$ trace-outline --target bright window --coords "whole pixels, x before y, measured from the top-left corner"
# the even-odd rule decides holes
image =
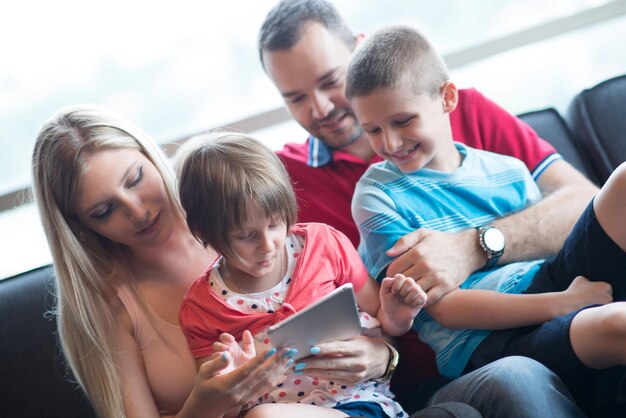
[[[0,195],[29,184],[30,178],[30,156],[35,136],[42,123],[61,107],[79,103],[89,103],[107,107],[135,122],[160,142],[174,140],[253,115],[282,105],[281,99],[261,69],[256,48],[256,35],[263,19],[275,0],[234,0],[219,2],[184,0],[173,2],[138,0],[113,0],[103,3],[74,0],[39,1],[25,0],[9,2],[0,15],[0,37],[3,41],[0,77]],[[519,48],[452,70],[452,75],[460,87],[474,86],[514,114],[553,105],[562,111],[575,93],[604,79],[626,72],[626,55],[620,52],[626,42],[626,18],[621,16]],[[460,0],[421,1],[336,0],[335,4],[346,17],[355,31],[369,32],[383,25],[401,23],[417,27],[427,34],[445,55],[506,35],[608,3],[597,0],[526,1]],[[22,208],[0,212],[0,277],[25,270],[50,260],[33,208]],[[304,133],[293,121],[259,131],[258,136],[275,148],[288,141],[304,141]]]

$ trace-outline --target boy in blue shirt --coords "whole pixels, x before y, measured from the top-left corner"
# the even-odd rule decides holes
[[[547,261],[531,261],[495,266],[505,249],[504,237],[490,225],[493,220],[531,205],[543,197],[524,165],[516,159],[473,149],[453,141],[448,115],[456,108],[458,94],[441,57],[421,34],[407,27],[394,27],[378,31],[357,50],[348,69],[346,92],[351,105],[375,152],[386,161],[371,166],[358,183],[352,203],[352,212],[360,234],[359,251],[372,277],[381,278],[392,259],[384,252],[406,233],[421,227],[424,235],[475,228],[479,244],[485,249],[485,268],[472,274],[461,286],[421,312],[414,321],[414,328],[435,352],[440,373],[453,378],[502,357],[516,355],[532,357],[552,369],[572,388],[586,380],[592,370],[626,364],[626,303],[622,302],[626,296],[626,227],[622,220],[626,205],[626,164],[621,164],[584,212],[557,256]]]

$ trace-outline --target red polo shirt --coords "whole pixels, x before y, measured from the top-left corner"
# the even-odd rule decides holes
[[[288,143],[278,153],[284,163],[292,179],[298,200],[299,208],[299,222],[321,222],[331,225],[344,233],[357,248],[359,240],[358,231],[352,219],[351,212],[351,202],[356,183],[371,163],[382,161],[378,156],[367,162],[357,157],[339,150],[333,151],[329,149],[317,138],[309,137],[306,143]],[[460,89],[459,94],[459,104],[450,117],[453,139],[476,148],[516,157],[525,162],[530,171],[536,179],[546,167],[558,157],[554,148],[546,141],[540,138],[529,126],[494,103],[474,89]]]

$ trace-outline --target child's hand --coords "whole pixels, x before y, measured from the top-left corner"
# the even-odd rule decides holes
[[[566,314],[586,306],[594,304],[598,304],[602,305],[613,302],[612,287],[608,282],[594,282],[589,280],[582,276],[577,276],[566,290],[562,292],[564,297],[561,314]]]
[[[380,291],[381,307],[391,321],[399,325],[409,323],[409,328],[414,318],[419,312],[425,304],[427,300],[427,295],[423,290],[413,279],[402,274],[396,274],[393,278],[389,277],[384,278],[381,284]]]
[[[254,340],[249,330],[243,331],[241,346],[238,344],[233,336],[227,333],[222,333],[220,336],[220,341],[213,343],[213,353],[228,353],[227,356],[232,357],[232,361],[234,368],[236,368],[250,359],[256,356],[256,351],[254,345]]]

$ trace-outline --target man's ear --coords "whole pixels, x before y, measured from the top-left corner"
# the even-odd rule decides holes
[[[458,91],[455,85],[452,81],[447,81],[442,84],[440,90],[443,103],[443,109],[445,113],[450,113],[455,110],[458,103]]]
[[[355,43],[355,49],[358,49],[362,43],[363,43],[366,38],[366,35],[362,32],[357,32],[355,36],[354,35]]]

